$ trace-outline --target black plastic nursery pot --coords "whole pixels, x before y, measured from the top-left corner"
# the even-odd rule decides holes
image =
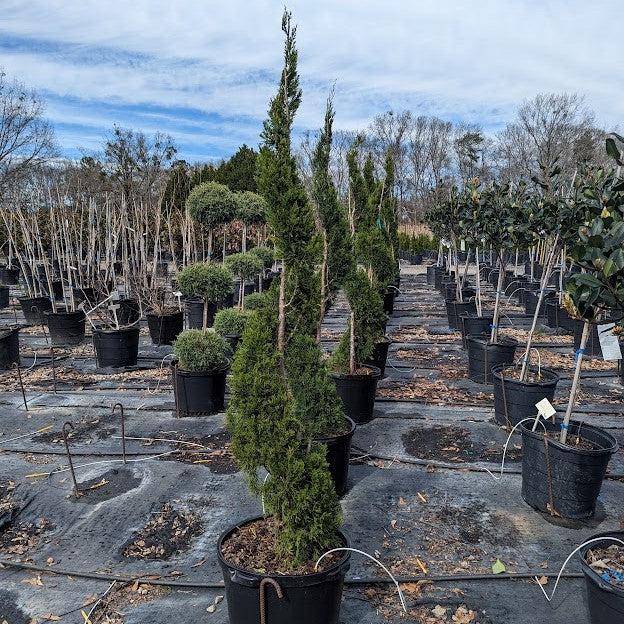
[[[119,306],[117,313],[117,317],[119,325],[131,325],[138,322],[141,315],[139,302],[134,299],[122,299],[117,302]]]
[[[214,371],[187,371],[179,368],[176,360],[172,364],[173,384],[177,417],[207,416],[223,410],[226,390],[226,379],[228,367]]]
[[[468,375],[471,380],[483,384],[489,384],[493,383],[493,369],[499,366],[513,364],[516,349],[518,342],[515,338],[501,337],[497,343],[490,342],[488,337],[478,337],[470,336],[466,339],[468,354]]]
[[[529,279],[525,279],[519,286],[517,293],[516,293],[519,304],[526,306],[526,297],[529,292],[534,292],[540,288],[540,281],[532,281]]]
[[[47,297],[20,297],[18,300],[27,323],[33,325],[43,325],[45,321],[44,313],[52,310],[52,301]]]
[[[513,371],[519,371],[521,367],[503,366],[493,370],[493,375],[495,419],[498,424],[511,428],[523,419],[536,415],[537,411],[535,405],[546,397],[552,404],[560,376],[552,370],[545,368],[530,367],[529,372],[535,376],[539,371],[540,380],[522,382],[508,374]]]
[[[609,433],[596,427],[577,421],[570,421],[568,433],[568,444],[564,445],[559,442],[560,420],[555,424],[542,422],[548,432],[555,435],[545,439],[543,426],[539,425],[535,432],[531,431],[533,424],[529,421],[520,425],[523,444],[522,473],[522,497],[532,507],[540,511],[555,514],[564,518],[581,519],[593,516],[600,491],[610,458],[618,450],[618,441]],[[592,444],[596,448],[588,449],[575,446],[576,438],[579,434],[582,439]]]
[[[10,298],[10,289],[6,286],[0,286],[0,309],[8,307]]]
[[[397,292],[394,288],[390,288],[384,293],[383,304],[383,309],[386,314],[391,315],[394,310],[394,303]]]
[[[594,324],[590,326],[590,330],[584,352],[585,355],[590,356],[601,356],[602,354],[597,325]],[[581,340],[583,329],[584,321],[574,319],[574,347],[575,353],[580,347]]]
[[[204,301],[200,299],[189,299],[185,301],[186,310],[187,326],[188,329],[203,329],[204,311]],[[207,327],[212,327],[214,323],[214,319],[217,309],[217,305],[212,303],[207,303]]]
[[[146,315],[151,340],[154,345],[171,345],[178,335],[183,331],[184,321],[184,313],[181,311],[162,315],[150,313]]]
[[[450,328],[459,331],[461,331],[462,324],[461,317],[465,315],[476,315],[476,305],[474,301],[465,301],[461,302],[457,301],[446,301],[445,303],[446,307],[448,322]]]
[[[139,329],[137,325],[133,327],[123,328],[116,330],[100,328],[93,329],[93,342],[95,350],[97,363],[98,367],[103,368],[111,367],[114,368],[131,367],[137,365],[139,338]]]
[[[347,417],[349,428],[347,432],[339,435],[321,438],[316,439],[327,447],[327,453],[326,457],[329,465],[329,471],[335,486],[337,494],[341,496],[346,493],[348,485],[348,476],[351,445],[352,438],[357,426],[354,421]]]
[[[441,286],[443,280],[446,275],[446,271],[445,267],[441,266],[436,266],[434,273],[434,285],[438,290]]]
[[[52,290],[55,301],[62,301],[64,296],[63,282],[59,280],[54,280],[56,281],[52,281]],[[46,288],[47,293],[47,287]]]
[[[85,322],[86,318],[82,309],[74,312],[59,311],[55,313],[46,311],[45,316],[53,346],[71,346],[79,344],[84,340],[85,334]]]
[[[427,284],[431,285],[435,285],[435,271],[438,267],[435,265],[428,265],[427,267],[426,280]]]
[[[275,575],[271,577],[241,568],[226,561],[222,554],[222,545],[238,528],[259,520],[262,518],[252,518],[226,531],[220,536],[217,547],[219,562],[222,568],[230,624],[258,624],[260,620],[260,587],[263,579],[270,578],[272,583],[263,588],[266,624],[338,624],[341,604],[344,580],[350,566],[350,552],[346,552],[332,565],[324,571],[307,575]],[[349,543],[345,535],[340,532],[340,537],[344,547],[349,547]],[[278,585],[280,589],[281,599],[276,590]]]
[[[357,424],[362,424],[370,421],[373,417],[374,403],[377,384],[381,376],[381,371],[378,367],[366,366],[371,371],[367,374],[345,374],[333,372],[331,374],[344,408],[345,415],[350,418]]]
[[[15,267],[11,267],[2,266],[0,269],[0,283],[8,285],[17,285],[19,278],[19,268]]]
[[[624,588],[609,582],[596,572],[587,562],[587,555],[589,550],[616,545],[623,549],[624,547],[611,539],[606,539],[601,542],[597,542],[584,546],[580,551],[581,568],[585,578],[587,605],[590,617],[590,624],[613,624],[624,622]],[[624,542],[624,531],[596,534],[589,539],[602,538],[615,538]]]
[[[444,295],[445,301],[452,301],[456,300],[457,294],[457,287],[455,281],[445,284],[445,290]],[[469,286],[464,286],[462,289],[462,298],[466,300],[476,295],[475,289]]]
[[[493,316],[483,316],[479,317],[475,315],[460,315],[460,326],[459,328],[462,333],[462,345],[465,350],[467,346],[466,340],[468,336],[482,337],[491,335],[490,334],[493,322]]]
[[[12,327],[0,329],[0,369],[5,370],[10,369],[15,364],[19,364],[19,327]]]
[[[97,299],[95,289],[91,287],[73,287],[73,295],[74,299],[77,304],[84,302],[87,307],[93,307],[97,304]]]
[[[524,299],[525,313],[531,317],[534,316],[539,298],[539,288],[537,291],[529,290],[525,291]],[[545,302],[556,293],[551,290],[545,292],[544,298],[539,312],[539,317],[546,317],[546,311]]]
[[[221,336],[227,341],[230,346],[231,350],[234,355],[243,337],[239,335],[234,335],[230,334]]]
[[[391,339],[385,338],[375,343],[375,344],[372,356],[364,362],[365,365],[375,367],[380,369],[381,377],[385,377],[385,372],[389,348],[392,343]]]

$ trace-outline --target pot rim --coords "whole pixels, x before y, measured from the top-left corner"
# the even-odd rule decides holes
[[[589,578],[599,586],[603,590],[617,595],[621,598],[624,598],[624,589],[606,581],[594,570],[590,566],[587,562],[585,556],[590,549],[597,547],[601,543],[594,543],[592,544],[583,546],[577,555],[580,560],[582,570],[585,576]],[[589,537],[588,539],[604,538],[615,537],[624,541],[624,531],[611,531],[596,534]],[[624,548],[620,543],[620,548]],[[609,543],[614,544],[614,542]]]
[[[206,376],[204,377],[213,376],[222,373],[227,373],[231,365],[231,360],[229,359],[223,367],[216,369],[200,371],[191,371],[178,367],[177,365],[179,361],[178,359],[172,359],[170,363],[170,368],[176,368],[177,373],[182,373],[183,376],[193,377],[197,377]]]
[[[296,575],[286,574],[261,574],[229,562],[223,557],[222,550],[223,543],[239,528],[257,521],[265,519],[270,516],[255,516],[246,519],[230,527],[220,534],[217,544],[217,554],[220,562],[228,568],[239,572],[247,576],[253,577],[257,578],[258,583],[264,578],[274,578],[279,579],[280,583],[285,580],[296,586],[304,580],[304,585],[312,585],[322,582],[324,576],[330,575],[350,560],[351,556],[351,551],[344,551],[342,557],[326,570],[312,573],[313,574],[300,574]],[[339,529],[338,534],[343,543],[345,548],[351,547],[348,537]]]
[[[77,315],[82,315],[82,318],[87,318],[83,310],[68,311],[66,310],[58,310],[56,313],[51,310],[47,310],[42,313],[47,317],[69,317]]]
[[[163,314],[158,314],[152,311],[145,313],[146,318],[155,318],[159,319],[164,318],[170,318],[184,315],[184,311],[182,310],[172,312]]]
[[[358,374],[342,373],[335,371],[330,371],[330,375],[334,378],[341,379],[372,379],[377,380],[381,378],[381,369],[375,366],[365,364],[367,365],[362,365],[358,368],[364,368],[371,369],[372,373],[370,374]]]
[[[140,329],[138,325],[134,324],[133,325],[121,327],[118,329],[112,329],[101,326],[97,326],[92,329],[92,334],[99,334],[110,335],[122,333],[129,333],[133,332],[140,333]]]
[[[530,371],[536,371],[541,370],[541,373],[551,376],[549,380],[525,382],[515,379],[505,377],[505,383],[509,383],[531,387],[538,387],[551,385],[555,385],[560,381],[560,376],[557,372],[550,368],[544,367],[539,368],[536,366],[532,365],[528,367]],[[517,369],[517,365],[499,364],[492,368],[492,373],[495,378],[499,379],[503,379],[503,371],[508,369],[510,370]]]
[[[326,442],[331,441],[338,440],[343,438],[352,437],[355,431],[357,426],[355,422],[348,416],[344,415],[345,420],[350,424],[350,429],[348,432],[336,435],[324,436],[315,438],[315,441],[320,442]]]
[[[549,444],[561,451],[578,455],[593,456],[608,454],[613,455],[619,448],[619,444],[616,438],[604,429],[576,420],[570,420],[570,426],[574,425],[599,432],[603,437],[612,439],[612,446],[599,449],[578,449],[561,443],[556,439],[549,439]],[[532,425],[529,421],[521,424],[520,430],[522,436],[526,435],[535,439],[543,441],[544,437],[541,429],[534,431],[531,430]],[[546,422],[545,426],[556,427],[557,431],[562,420],[559,417],[554,425]]]
[[[516,338],[504,336],[499,338],[497,343],[492,343],[489,338],[485,339],[479,336],[468,336],[466,340],[481,344],[483,347],[487,348],[491,346],[514,347],[518,346],[519,342]]]

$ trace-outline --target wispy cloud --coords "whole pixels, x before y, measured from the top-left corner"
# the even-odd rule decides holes
[[[289,3],[299,27],[304,103],[297,121],[301,128],[316,128],[321,122],[325,97],[336,80],[337,125],[348,130],[363,126],[374,114],[392,108],[480,123],[492,130],[504,125],[522,100],[544,91],[577,91],[585,94],[601,125],[612,128],[624,118],[621,71],[621,36],[618,30],[624,11],[620,0],[598,0],[590,4],[579,0],[440,0],[436,2],[389,0],[383,3],[368,0],[316,1],[295,0]],[[97,146],[113,123],[172,134],[189,160],[214,158],[231,153],[241,143],[256,144],[268,101],[278,78],[281,60],[280,3],[267,0],[233,0],[223,3],[189,0],[183,4],[160,0],[83,0],[80,4],[57,0],[4,0],[0,25],[0,61],[6,70],[42,92],[49,99],[48,114],[56,126],[63,149]]]

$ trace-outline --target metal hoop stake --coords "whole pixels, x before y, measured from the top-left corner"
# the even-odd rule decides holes
[[[260,624],[267,624],[266,613],[266,586],[270,585],[274,588],[278,598],[280,601],[283,597],[283,592],[279,584],[273,578],[265,577],[260,583],[259,591],[260,611]]]
[[[18,376],[18,379],[24,404],[25,410],[29,412],[28,408],[25,392],[23,381],[21,373],[21,368],[19,362],[16,362],[14,365],[16,368]]]
[[[71,474],[74,486],[74,492],[77,497],[80,491],[77,482],[72,460],[71,453],[69,448],[69,444],[68,437],[70,431],[74,430],[74,425],[70,422],[65,422],[63,426],[62,430],[68,461],[69,467]]]
[[[121,408],[120,409],[121,419],[121,431],[122,453],[123,463],[127,465],[126,454],[126,449],[125,426],[125,419],[124,408],[122,404],[119,402],[113,406],[111,415],[114,415],[117,407]]]
[[[57,380],[56,375],[55,360],[55,356],[54,347],[52,344],[50,345],[52,369],[53,381],[53,393],[56,394],[57,392]]]

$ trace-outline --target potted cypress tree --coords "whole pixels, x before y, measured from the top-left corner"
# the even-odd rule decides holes
[[[227,372],[230,362],[231,348],[229,344],[222,336],[207,330],[190,329],[183,332],[176,338],[173,344],[175,359],[172,363],[174,392],[176,407],[176,415],[181,416],[201,416],[208,415],[221,411],[224,405]]]
[[[282,24],[286,39],[284,51],[285,62],[277,95],[272,99],[263,133],[263,144],[258,160],[258,187],[267,202],[267,217],[282,264],[279,287],[267,292],[267,303],[250,316],[233,363],[227,425],[232,434],[232,449],[240,467],[246,472],[252,491],[263,497],[267,516],[253,518],[225,531],[218,542],[218,555],[224,575],[230,624],[257,622],[266,608],[273,624],[303,621],[337,624],[344,576],[349,564],[349,554],[340,551],[316,566],[319,557],[331,549],[347,545],[346,537],[340,533],[341,514],[337,494],[328,469],[327,446],[315,440],[344,433],[345,421],[336,392],[324,365],[315,338],[320,303],[315,275],[318,245],[313,215],[298,173],[290,139],[294,115],[301,101],[297,67],[296,32],[286,11]],[[264,591],[268,583],[274,591]]]
[[[234,353],[242,337],[249,315],[247,311],[242,309],[227,308],[218,311],[215,316],[214,323],[214,328],[215,332],[227,340]]]
[[[177,284],[181,292],[186,297],[187,325],[189,329],[200,329],[212,326],[217,308],[233,291],[234,281],[231,271],[225,266],[214,263],[198,263],[187,266],[177,274]]]
[[[246,292],[246,286],[249,281],[254,279],[263,271],[264,265],[262,260],[258,255],[251,252],[237,253],[226,257],[225,261],[225,265],[233,274],[238,280],[238,307],[242,310],[244,307],[244,300],[245,294],[251,294],[251,292]],[[252,282],[250,285],[252,293],[254,287]]]
[[[570,250],[571,257],[585,272],[572,275],[566,286],[566,307],[573,316],[583,320],[584,325],[579,348],[576,353],[576,366],[564,419],[552,424],[544,424],[543,429],[522,425],[523,450],[522,483],[522,495],[526,502],[537,509],[568,518],[592,517],[610,457],[618,448],[617,440],[609,433],[597,427],[572,420],[580,384],[584,351],[591,325],[605,314],[614,319],[620,332],[624,324],[624,183],[618,170],[605,168],[587,169],[577,176],[578,199],[585,214],[575,243]]]

